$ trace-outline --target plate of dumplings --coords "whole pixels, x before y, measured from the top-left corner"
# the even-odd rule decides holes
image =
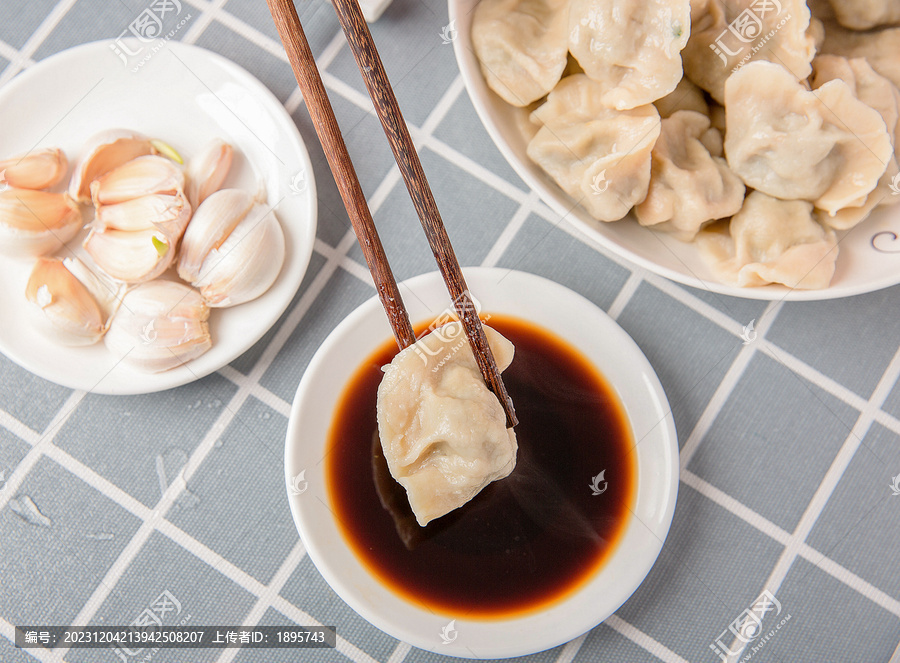
[[[655,273],[690,286],[731,296],[767,300],[820,300],[865,293],[900,283],[900,91],[900,13],[895,2],[850,3],[796,0],[654,0],[646,3],[633,0],[450,0],[450,17],[459,33],[453,45],[470,98],[495,144],[517,173],[552,210],[592,238],[601,248]]]

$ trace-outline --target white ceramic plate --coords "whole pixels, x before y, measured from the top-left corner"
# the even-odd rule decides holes
[[[85,348],[64,348],[34,333],[26,318],[24,290],[33,263],[32,259],[16,260],[0,256],[0,310],[4,311],[0,331],[0,351],[27,370],[66,387],[107,394],[147,393],[182,385],[213,372],[246,351],[277,321],[299,288],[311,255],[316,229],[316,197],[311,165],[298,129],[277,98],[254,77],[227,59],[197,47],[170,42],[152,54],[141,67],[126,66],[110,47],[110,42],[97,42],[69,49],[32,66],[0,89],[0,154],[9,156],[43,146],[61,147],[74,163],[86,139],[101,130],[122,126],[168,142],[187,158],[198,153],[213,137],[220,137],[236,147],[235,163],[225,185],[256,191],[259,179],[264,182],[268,198],[285,232],[286,258],[276,283],[261,298],[233,308],[214,310],[209,321],[214,346],[207,353],[183,366],[158,374],[141,373],[125,366],[101,343]],[[84,232],[68,245],[79,247]]]
[[[833,280],[829,288],[818,290],[793,290],[779,284],[756,288],[739,288],[718,283],[704,262],[695,244],[679,242],[667,234],[642,227],[631,214],[618,222],[604,223],[595,220],[572,200],[547,174],[529,159],[526,152],[527,142],[519,127],[528,122],[524,111],[511,106],[490,90],[483,77],[471,43],[472,12],[479,0],[449,0],[449,16],[457,32],[453,46],[466,88],[478,114],[495,144],[516,172],[552,209],[605,248],[650,271],[693,287],[738,297],[767,300],[816,300],[837,298],[869,292],[900,283],[900,205],[878,209],[863,223],[846,233],[839,233],[840,251]]]
[[[678,449],[674,424],[664,392],[650,364],[632,339],[608,316],[588,300],[558,284],[535,275],[499,269],[472,268],[464,270],[468,286],[478,297],[486,313],[507,314],[526,319],[557,334],[580,350],[608,380],[623,405],[637,442],[636,493],[633,515],[615,551],[602,569],[569,597],[535,613],[513,618],[482,620],[457,618],[454,625],[456,640],[444,645],[440,634],[454,616],[429,611],[395,594],[371,575],[349,547],[337,525],[327,489],[324,464],[327,435],[335,407],[352,373],[392,334],[378,298],[370,299],[345,319],[323,343],[304,374],[293,402],[286,440],[285,465],[288,496],[294,520],[311,559],[336,593],[365,619],[388,634],[422,649],[464,658],[499,658],[523,655],[554,647],[588,631],[612,614],[638,587],[656,560],[671,523],[678,486]],[[440,276],[435,271],[400,284],[413,323],[431,319],[451,304]]]

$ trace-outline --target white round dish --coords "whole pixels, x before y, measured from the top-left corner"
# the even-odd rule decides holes
[[[86,139],[103,130],[122,126],[168,142],[187,158],[198,153],[212,138],[219,137],[235,146],[235,160],[225,185],[256,192],[260,181],[265,184],[268,204],[273,205],[285,235],[286,253],[282,270],[273,286],[260,298],[233,308],[213,310],[210,319],[213,348],[193,361],[165,372],[150,375],[127,367],[102,343],[80,348],[63,347],[36,334],[27,320],[24,291],[34,260],[0,257],[0,306],[5,321],[0,327],[0,352],[33,373],[64,386],[105,394],[149,393],[182,385],[212,373],[250,348],[280,317],[297,291],[308,266],[315,238],[317,198],[310,159],[294,122],[276,97],[248,72],[219,55],[194,46],[169,41],[155,52],[146,45],[132,42],[132,53],[142,46],[148,59],[127,66],[106,41],[77,46],[33,65],[0,89],[0,126],[8,128],[0,136],[0,155],[9,156],[44,146],[61,147],[74,164]],[[68,247],[80,247],[84,232],[69,243]]]
[[[559,284],[531,274],[500,269],[473,268],[464,270],[468,285],[487,313],[514,315],[548,329],[578,348],[603,374],[622,402],[636,442],[636,487],[633,514],[617,547],[601,570],[566,598],[534,613],[502,619],[467,619],[428,610],[397,595],[370,573],[349,546],[337,524],[327,488],[324,459],[333,412],[352,374],[392,333],[378,298],[367,301],[340,323],[316,353],[302,379],[293,402],[286,439],[285,466],[288,497],[294,520],[310,557],[332,589],[366,620],[390,635],[423,649],[458,657],[490,659],[525,655],[557,646],[589,630],[611,615],[635,590],[654,564],[667,534],[674,510],[678,485],[678,445],[673,420],[659,379],[637,345],[612,319],[586,299]],[[405,281],[400,287],[413,322],[430,321],[451,303],[437,271]]]
[[[619,222],[605,223],[595,220],[556,184],[554,180],[527,157],[527,139],[519,127],[528,124],[527,112],[506,103],[487,86],[471,43],[471,26],[473,11],[479,0],[448,0],[451,23],[456,29],[453,47],[466,88],[478,115],[495,144],[517,174],[554,212],[567,220],[606,249],[650,271],[692,287],[737,297],[765,300],[824,300],[861,294],[900,283],[900,205],[879,208],[864,222],[850,231],[839,233],[839,255],[831,286],[820,290],[798,290],[778,285],[753,288],[739,288],[718,283],[704,262],[696,245],[678,241],[666,233],[653,231],[640,225],[631,213]]]

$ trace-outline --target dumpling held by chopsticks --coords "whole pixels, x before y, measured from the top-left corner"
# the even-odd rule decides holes
[[[514,430],[506,428],[506,416],[497,398],[486,386],[460,323],[452,322],[439,328],[397,354],[391,363],[383,369],[385,373],[377,393],[378,430],[385,458],[392,475],[406,490],[410,505],[420,526],[458,508],[470,500],[492,481],[506,477],[515,468],[517,445]],[[512,361],[514,350],[512,343],[485,324],[484,331],[499,370],[505,370]]]

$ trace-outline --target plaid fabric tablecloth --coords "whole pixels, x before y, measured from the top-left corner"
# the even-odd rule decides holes
[[[494,147],[472,109],[446,36],[447,8],[444,0],[395,0],[373,30],[462,264],[508,267],[540,274],[570,287],[602,307],[636,340],[662,378],[679,432],[681,483],[673,526],[657,564],[633,597],[603,624],[568,644],[527,658],[534,662],[653,661],[717,661],[758,598],[772,596],[763,624],[742,655],[756,662],[847,661],[887,663],[900,640],[900,424],[900,286],[848,299],[815,303],[769,303],[711,295],[649,274],[594,246],[529,192]],[[290,404],[303,370],[322,341],[342,318],[375,292],[264,1],[242,0],[169,0],[183,21],[174,38],[223,54],[256,75],[282,101],[302,132],[314,162],[319,201],[318,236],[307,276],[285,315],[256,346],[228,366],[188,386],[144,396],[110,397],[63,388],[35,377],[0,355],[0,661],[119,661],[108,649],[20,650],[12,644],[15,624],[127,624],[156,602],[174,599],[191,624],[337,625],[336,650],[205,649],[155,652],[152,661],[420,663],[445,659],[395,640],[366,623],[332,592],[311,563],[292,523],[284,488],[282,451]],[[434,270],[433,262],[418,223],[332,8],[323,0],[306,0],[298,8],[398,279]],[[142,0],[0,0],[0,86],[48,55],[88,41],[115,39],[150,5]],[[159,466],[183,477],[187,488],[161,493]],[[743,332],[753,320],[755,336]]]

